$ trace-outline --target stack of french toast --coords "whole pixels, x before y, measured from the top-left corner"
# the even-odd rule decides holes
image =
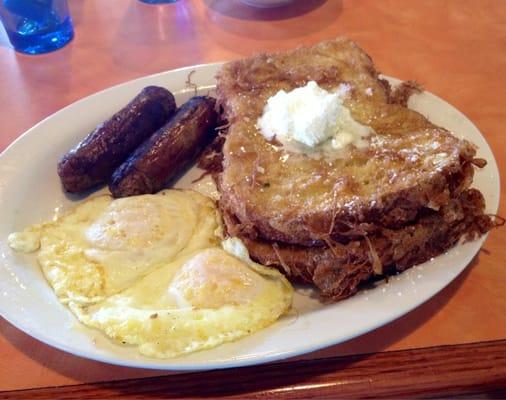
[[[443,253],[460,241],[473,239],[491,229],[495,222],[484,213],[485,203],[482,194],[471,186],[475,168],[482,168],[487,162],[476,157],[476,146],[431,122],[421,114],[407,107],[407,98],[416,85],[407,84],[395,90],[378,73],[370,57],[353,42],[343,37],[308,47],[303,47],[284,53],[264,54],[226,64],[217,75],[218,102],[228,123],[221,155],[221,169],[215,176],[220,194],[219,204],[228,234],[242,238],[254,260],[278,268],[294,281],[315,284],[324,299],[337,300],[353,295],[364,282],[406,269]],[[344,103],[355,120],[373,130],[364,149],[350,145],[336,157],[312,157],[286,149],[274,140],[269,142],[259,131],[257,123],[269,99],[281,90],[288,92],[309,82],[314,81],[330,93],[344,84],[349,91]]]

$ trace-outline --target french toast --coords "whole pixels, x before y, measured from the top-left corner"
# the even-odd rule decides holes
[[[473,188],[461,193],[458,198],[453,199],[437,211],[426,208],[416,222],[397,229],[382,228],[374,235],[351,241],[346,244],[334,243],[329,246],[312,246],[308,247],[258,239],[252,239],[244,232],[244,228],[235,217],[224,211],[223,216],[229,235],[240,237],[248,248],[251,258],[260,263],[277,268],[292,281],[313,284],[317,287],[322,298],[333,301],[340,300],[355,294],[362,284],[375,278],[402,271],[416,264],[421,263],[445,252],[460,240],[472,240],[490,230],[494,225],[492,219],[484,213],[485,202],[481,193]]]
[[[380,78],[369,56],[350,40],[339,38],[309,47],[302,47],[285,53],[261,55],[225,64],[217,76],[217,96],[229,125],[223,149],[223,170],[219,175],[220,207],[242,226],[249,226],[247,236],[251,239],[305,246],[321,246],[330,241],[344,243],[378,233],[385,229],[397,229],[418,219],[422,209],[438,210],[461,195],[472,183],[476,151],[474,145],[433,124],[422,115],[394,101],[389,84]],[[313,158],[289,151],[266,140],[260,133],[256,125],[268,99],[282,89],[288,91],[304,85],[311,80],[330,92],[345,84],[348,90],[344,103],[356,121],[373,129],[366,148],[350,147],[337,158]]]

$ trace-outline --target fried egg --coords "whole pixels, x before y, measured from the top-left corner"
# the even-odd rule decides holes
[[[11,247],[20,250],[40,247],[37,258],[47,279],[61,301],[95,302],[126,288],[139,278],[173,259],[182,252],[187,252],[217,244],[219,238],[214,234],[219,227],[219,216],[212,201],[205,197],[192,191],[167,190],[155,195],[134,196],[115,200],[110,196],[99,196],[82,203],[70,213],[55,221],[32,227],[22,233],[9,235]]]
[[[140,352],[148,356],[166,358],[213,347],[225,342],[235,340],[270,325],[289,309],[294,291],[287,280],[277,271],[257,264],[250,260],[246,249],[239,239],[228,239],[222,242],[221,221],[213,200],[191,190],[166,190],[155,195],[134,196],[115,200],[108,196],[96,197],[81,204],[68,214],[53,221],[30,227],[24,231],[9,235],[9,244],[17,251],[38,251],[37,258],[44,274],[61,302],[67,305],[83,324],[102,331],[117,342],[138,346]]]
[[[139,351],[148,356],[166,358],[213,347],[225,342],[233,341],[257,331],[273,323],[290,308],[292,297],[292,288],[282,275],[265,267],[252,263],[246,263],[218,246],[198,251],[190,256],[184,256],[148,275],[128,289],[94,305],[82,307],[71,304],[71,308],[83,323],[104,331],[109,336],[122,343],[139,346]]]

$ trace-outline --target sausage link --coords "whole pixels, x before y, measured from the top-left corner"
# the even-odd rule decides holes
[[[150,86],[145,88],[126,106],[108,120],[101,124],[74,148],[64,155],[58,164],[57,171],[65,190],[72,193],[83,192],[98,184],[108,181],[115,169],[143,142],[158,129],[165,124],[176,109],[175,100],[171,92],[162,87]]]
[[[165,187],[170,180],[181,172],[190,162],[194,160],[203,149],[216,135],[216,128],[218,116],[215,110],[215,100],[209,97],[199,96],[192,98],[179,109],[169,122],[155,133],[134,152],[113,174],[109,187],[114,197],[123,197],[157,192]]]

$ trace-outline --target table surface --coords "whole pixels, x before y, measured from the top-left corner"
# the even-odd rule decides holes
[[[2,31],[0,35],[0,151],[37,122],[76,100],[113,85],[146,75],[179,67],[239,58],[263,51],[283,50],[343,35],[354,40],[369,53],[382,73],[404,79],[414,79],[458,108],[476,124],[491,146],[504,178],[506,170],[503,124],[506,117],[506,2],[498,0],[409,1],[405,0],[303,0],[290,7],[268,10],[257,10],[231,0],[181,0],[176,3],[156,6],[144,4],[136,0],[70,0],[70,7],[75,27],[75,39],[61,50],[44,55],[28,56],[14,52]],[[107,365],[75,357],[41,344],[0,318],[0,389],[2,396],[37,397],[44,398],[72,396],[120,397],[143,390],[149,395],[198,396],[243,396],[267,394],[280,397],[352,395],[391,396],[437,394],[455,395],[485,391],[492,392],[506,386],[506,310],[505,281],[506,237],[502,228],[490,234],[482,250],[455,281],[426,303],[402,318],[354,340],[310,354],[285,364],[254,367],[232,372],[224,371],[166,376],[168,372],[141,370]],[[503,188],[499,214],[506,215]],[[252,384],[250,373],[258,376]]]

